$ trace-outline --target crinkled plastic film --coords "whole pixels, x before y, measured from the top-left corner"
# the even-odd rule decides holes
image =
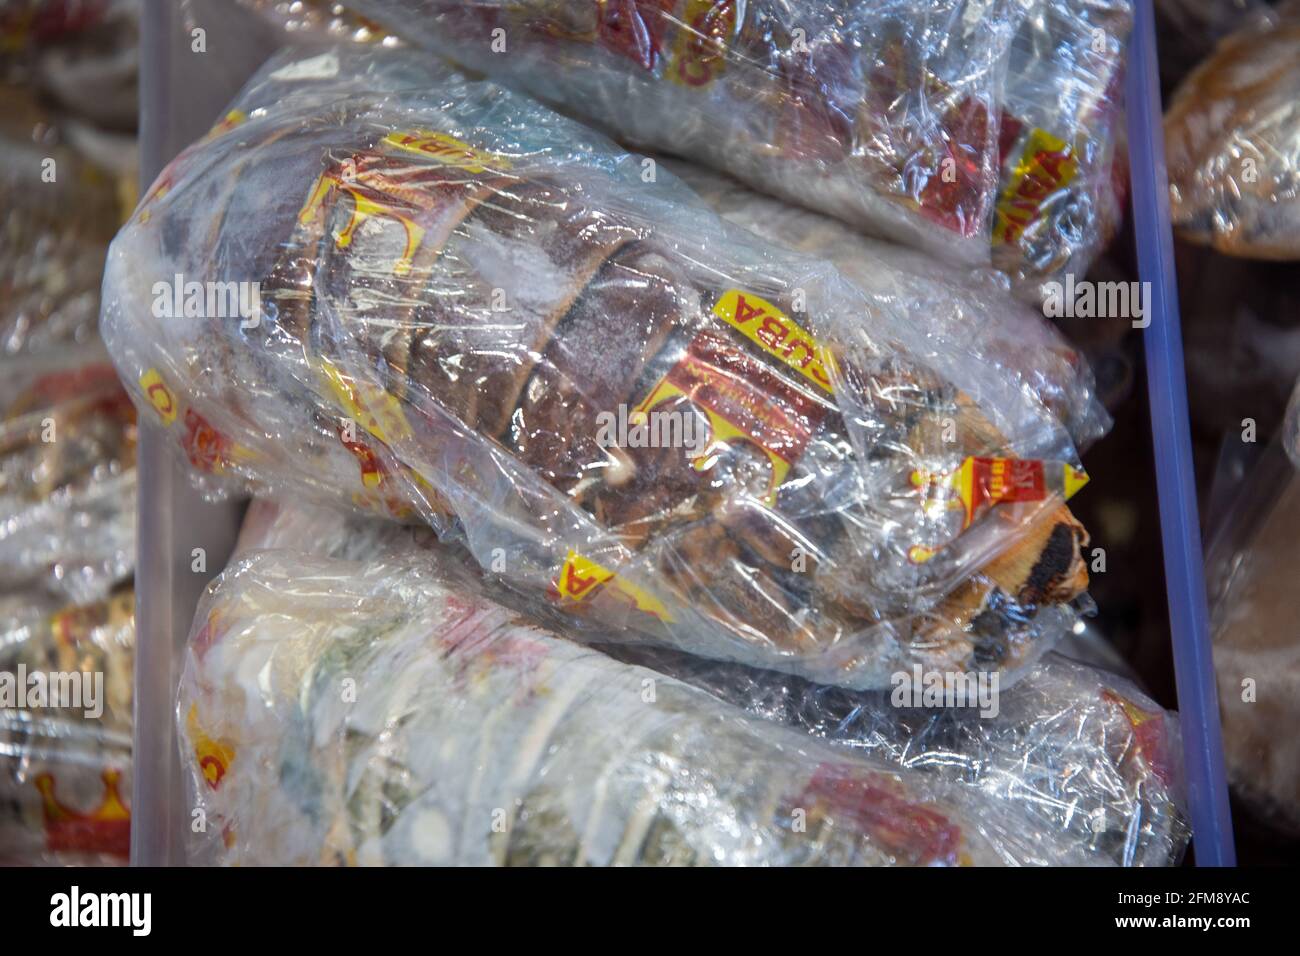
[[[919,5],[896,0],[867,6],[835,0],[803,4],[797,11],[780,2],[720,3],[692,0],[633,3],[400,2],[363,3],[354,9],[455,59],[589,118],[639,145],[664,148],[716,165],[772,191],[854,220],[855,224],[976,264],[989,261],[984,235],[995,195],[996,96],[1013,27],[1011,4],[998,0],[943,0]]]
[[[507,864],[1103,864],[1121,861],[1113,849],[1068,839],[991,786],[992,770],[982,773],[983,786],[966,786],[880,748],[830,747],[780,723],[795,716],[774,693],[752,697],[735,676],[709,681],[710,666],[702,663],[705,687],[745,700],[768,720],[746,719],[745,711],[675,679],[566,641],[509,611],[438,544],[423,550],[403,533],[298,509],[277,510],[258,503],[251,508],[238,554],[198,610],[176,714],[194,799],[210,826],[193,839],[191,859],[232,864],[502,863]],[[1081,739],[1072,754],[1059,756],[1091,767],[1106,762]],[[996,743],[966,755],[970,769],[997,751]],[[1127,863],[1157,863],[1157,851],[1145,847]],[[1038,694],[1058,693],[1082,716],[1088,706],[1053,687]],[[1130,743],[1128,764],[1144,759]],[[348,551],[356,560],[323,557]]]
[[[181,691],[177,726],[193,773],[192,793],[209,824],[191,858],[232,864],[796,864],[949,864],[995,861],[986,843],[950,811],[886,767],[812,745],[794,731],[759,726],[708,696],[516,621],[512,612],[477,600],[418,564],[359,565],[268,551],[235,566],[202,608]],[[356,704],[343,703],[343,680],[355,680]],[[646,681],[653,681],[654,704],[643,703]],[[266,680],[240,679],[260,669]],[[796,831],[803,810],[808,831]]]
[[[1132,27],[1132,8],[1128,0],[1037,0],[1029,4],[1014,38],[1007,68],[999,129],[998,197],[992,224],[992,265],[1008,274],[1020,295],[1037,302],[1047,281],[1062,281],[1067,273],[1082,278],[1123,221],[1128,179],[1123,137],[1122,93],[1127,39]]]
[[[917,333],[907,344],[970,396],[989,396],[981,405],[998,405],[1023,419],[1003,425],[1003,431],[1035,433],[1043,428],[1037,407],[1039,402],[1066,427],[1078,448],[1084,450],[1109,430],[1111,418],[1097,397],[1092,372],[1087,361],[1038,310],[1011,297],[997,282],[953,275],[952,269],[920,253],[858,235],[837,220],[755,193],[734,180],[705,168],[675,160],[663,160],[671,171],[689,185],[718,215],[767,239],[831,263],[866,296],[874,309],[897,317],[897,328],[914,328]],[[1008,380],[1029,399],[1004,403]],[[964,342],[960,354],[949,347],[953,341]]]
[[[397,37],[387,32],[373,22],[357,15],[345,5],[334,0],[239,0],[243,5],[255,10],[266,20],[285,32],[291,38],[300,38],[316,44],[330,40],[366,44],[377,42],[391,47],[400,43]],[[194,0],[180,0],[187,13],[194,5]]]
[[[1270,17],[1253,16],[1242,29],[1221,41],[1214,51],[1179,87],[1168,109],[1165,122],[1173,223],[1180,235],[1230,255],[1269,260],[1300,260],[1300,3],[1282,4]]]
[[[950,262],[994,266],[1008,273],[1020,294],[1037,299],[1042,283],[1072,271],[1082,276],[1121,220],[1126,174],[1116,160],[1123,53],[1132,15],[1126,0],[1008,3],[1001,0],[902,0],[867,5],[836,0],[791,5],[777,0],[629,0],[613,3],[518,0],[351,0],[350,6],[402,36],[597,123],[634,146],[672,152],[723,170],[764,191],[841,218],[874,235],[924,249]]]
[[[1,366],[5,377],[0,383],[0,564],[0,578],[5,589],[40,587],[82,603],[101,599],[115,583],[129,576],[134,565],[136,413],[101,345],[65,350],[61,356],[6,360]]]
[[[0,195],[5,205],[0,262],[0,864],[126,864],[129,850],[134,636],[132,577],[135,549],[136,477],[136,414],[95,331],[105,253],[130,198],[123,186],[123,170],[131,164],[129,139],[81,124],[79,118],[130,129],[135,118],[135,6],[128,0],[83,3],[8,3],[0,14],[0,73],[23,86],[0,86],[0,142],[6,161],[0,169]]]
[[[1286,430],[1256,460],[1234,503],[1218,523],[1207,550],[1206,571],[1209,586],[1215,662],[1227,773],[1234,793],[1265,825],[1290,836],[1300,835],[1300,745],[1292,732],[1300,715],[1300,647],[1294,624],[1300,605],[1296,599],[1294,565],[1295,541],[1300,528],[1300,467],[1290,456],[1295,433]]]
[[[106,248],[121,218],[113,177],[62,143],[51,124],[53,117],[38,107],[28,92],[0,85],[0,146],[6,153],[6,162],[0,166],[0,196],[7,210],[0,231],[6,253],[0,258],[0,356],[46,352],[72,344],[92,341],[98,315],[100,285]]]
[[[8,689],[12,694],[23,676],[30,695],[33,674],[81,675],[87,708],[54,707],[54,700],[25,700],[27,707],[0,707],[0,864],[125,864],[128,856],[134,642],[133,593],[128,585],[91,604],[59,606],[52,597],[30,592],[0,596],[0,671],[16,682]]]
[[[1084,531],[1061,502],[1086,481],[1067,431],[1009,376],[998,394],[967,395],[920,355],[915,318],[882,313],[828,265],[787,252],[720,221],[670,175],[645,183],[636,159],[530,100],[447,71],[418,54],[351,47],[281,55],[251,82],[220,126],[166,169],[110,251],[102,328],[121,373],[145,411],[170,430],[215,492],[233,483],[352,503],[462,538],[478,562],[533,599],[711,657],[761,664],[848,686],[883,686],[900,667],[1017,669],[1047,647],[1085,586]],[[960,353],[937,326],[926,347]],[[241,312],[235,293],[256,288],[258,307]]]
[[[1028,670],[1011,691],[996,696],[996,714],[981,713],[978,707],[928,709],[896,706],[891,692],[857,692],[814,684],[793,677],[646,648],[612,650],[616,656],[668,673],[765,718],[797,726],[815,735],[912,770],[929,772],[944,781],[971,788],[981,800],[1013,806],[1031,822],[1038,863],[1051,864],[1080,851],[1092,862],[1128,866],[1167,866],[1179,861],[1190,837],[1182,786],[1180,741],[1176,715],[1168,714],[1128,682],[1050,653]]]

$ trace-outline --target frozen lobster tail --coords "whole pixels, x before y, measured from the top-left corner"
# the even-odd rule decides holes
[[[899,0],[866,4],[829,0],[793,5],[775,0],[623,0],[614,3],[523,0],[351,0],[347,5],[402,37],[598,124],[632,146],[668,152],[729,172],[757,189],[840,218],[868,233],[925,250],[951,263],[996,266],[1030,300],[1042,296],[1041,283],[1086,270],[1121,222],[1126,176],[1116,148],[1122,121],[1119,99],[1131,9],[1128,0],[1038,0],[1026,4],[978,0]],[[267,11],[263,0],[244,0]]]
[[[430,65],[422,54],[344,48],[279,57],[254,78],[223,124],[167,168],[110,251],[103,326],[116,362],[144,410],[170,431],[208,480],[310,495],[425,523],[466,543],[476,560],[532,599],[704,655],[766,665],[847,686],[883,686],[900,667],[1015,669],[1036,657],[1068,619],[1087,578],[1080,550],[1088,536],[1062,503],[1086,481],[1067,431],[1034,394],[990,372],[975,395],[950,382],[918,345],[915,319],[882,312],[829,266],[781,249],[717,219],[678,181],[645,182],[635,159],[530,100]],[[924,348],[961,352],[936,329]]]
[[[746,719],[743,713],[665,676],[626,665],[519,621],[512,612],[475,596],[470,583],[430,553],[413,560],[361,564],[272,550],[253,553],[226,572],[199,610],[181,690],[177,724],[192,775],[192,795],[206,822],[190,859],[231,864],[694,865],[793,864],[936,865],[998,862],[987,841],[923,787],[879,764],[809,741],[796,731]]]

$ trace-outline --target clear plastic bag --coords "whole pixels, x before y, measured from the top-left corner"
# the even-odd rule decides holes
[[[1245,27],[1220,42],[1213,53],[1179,87],[1167,111],[1165,124],[1173,222],[1182,238],[1210,245],[1228,255],[1271,260],[1300,260],[1300,3],[1282,4],[1271,17],[1252,17]]]
[[[681,683],[616,661],[515,620],[513,613],[475,598],[463,583],[424,562],[357,564],[267,550],[234,565],[201,606],[181,687],[177,726],[191,771],[191,795],[207,824],[191,848],[191,860],[232,864],[591,864],[731,865],[754,864],[944,864],[996,862],[996,855],[975,830],[926,790],[882,765],[812,743],[795,731],[760,723]]]
[[[639,146],[671,151],[726,170],[765,190],[836,215],[881,235],[974,265],[988,263],[987,228],[995,199],[998,96],[1018,10],[1006,0],[895,0],[867,5],[828,0],[798,5],[762,0],[741,4],[703,0],[601,3],[496,2],[452,3],[441,0],[360,0],[349,5],[395,32],[589,119]]]
[[[1123,866],[1166,866],[1179,862],[1191,834],[1185,811],[1178,716],[1164,711],[1128,681],[1050,654],[1029,669],[1012,690],[998,696],[996,715],[985,716],[975,709],[898,707],[888,692],[857,692],[809,683],[793,677],[644,648],[610,650],[618,657],[670,674],[764,718],[794,725],[825,739],[909,770],[926,771],[943,781],[972,789],[986,801],[1014,806],[1031,822],[1037,862],[1047,865],[1071,854],[1084,853],[1090,861]]]
[[[926,774],[938,786],[958,793],[949,798],[980,822],[980,830],[995,842],[1004,861],[1025,865],[1063,863],[1138,866],[1170,865],[1179,861],[1190,836],[1184,806],[1180,742],[1176,715],[1166,713],[1128,681],[1050,654],[1028,671],[1011,692],[997,696],[997,713],[986,717],[973,709],[899,707],[888,692],[857,692],[814,684],[785,675],[643,647],[602,644],[596,634],[594,646],[616,659],[678,679],[765,720],[789,725],[903,771],[909,778]],[[258,551],[277,552],[277,568],[305,555],[389,566],[440,546],[426,534],[332,512],[257,500],[249,508],[233,562],[235,578],[245,573],[241,560]],[[459,591],[509,606],[510,593],[477,581],[462,584]],[[326,617],[330,611],[310,612],[309,593],[290,587],[299,614]],[[331,608],[343,595],[331,592]]]
[[[597,135],[493,84],[467,80],[415,53],[346,47],[280,55],[253,79],[221,126],[167,168],[110,250],[102,325],[114,359],[142,409],[174,434],[215,491],[232,481],[425,521],[442,534],[462,538],[478,562],[536,600],[705,655],[766,665],[835,683],[876,687],[915,662],[941,670],[1016,668],[1032,660],[1074,617],[1069,605],[1085,588],[1084,531],[1061,502],[1086,481],[1068,434],[1040,401],[990,363],[974,396],[946,380],[924,351],[963,355],[966,346],[911,316],[882,312],[828,265],[782,250],[719,220],[674,178],[644,182],[639,163]]]
[[[1300,469],[1288,455],[1295,433],[1285,430],[1256,461],[1232,502],[1208,535],[1206,565],[1225,762],[1232,790],[1264,825],[1291,836],[1300,836],[1300,741],[1292,731],[1300,717],[1300,646],[1295,625],[1300,608],[1295,586],[1294,559],[1300,528]]]
[[[1106,864],[1119,861],[1110,845],[1101,850],[993,786],[994,773],[1013,774],[1005,760],[970,787],[879,750],[831,747],[777,721],[747,717],[745,711],[661,673],[625,663],[542,630],[494,598],[509,596],[474,576],[440,544],[421,547],[405,530],[313,511],[253,504],[235,560],[209,591],[196,616],[176,713],[193,801],[207,825],[192,841],[190,859],[229,864],[861,864]],[[1151,818],[1131,820],[1144,853],[1124,862],[1155,863]],[[1082,733],[1071,755],[1078,776],[1099,762]],[[755,713],[776,699],[772,694],[748,700]],[[969,754],[972,763],[990,758],[997,745]],[[1129,765],[1146,759],[1130,742]],[[714,688],[745,695],[733,680]],[[1086,704],[1072,700],[1073,716],[1086,716]],[[352,552],[357,560],[323,557]]]
[[[793,5],[777,0],[623,0],[613,3],[542,0],[350,0],[348,6],[408,39],[596,123],[634,146],[666,151],[721,169],[765,192],[832,215],[879,237],[917,247],[949,261],[1007,271],[1020,294],[1037,300],[1042,283],[1072,271],[1081,276],[1118,226],[1127,176],[1117,158],[1123,54],[1132,14],[1128,0],[1030,0],[897,0],[867,4],[829,0]]]
[[[267,21],[293,38],[318,43],[334,40],[366,44],[378,42],[391,47],[401,42],[397,37],[387,32],[376,23],[356,14],[345,5],[334,0],[238,0],[242,5],[256,11]],[[180,0],[191,16],[198,7],[200,0]]]
[[[1007,68],[998,135],[1000,166],[992,231],[992,265],[1010,276],[1017,293],[1036,304],[1045,296],[1044,283],[1063,281],[1067,273],[1083,279],[1094,259],[1105,249],[1123,221],[1128,179],[1122,104],[1126,44],[1133,23],[1130,0],[1031,0],[1015,35]]]
[[[106,248],[122,218],[114,177],[68,146],[65,128],[52,126],[55,118],[39,106],[30,94],[12,87],[0,86],[0,148],[7,158],[0,166],[0,197],[6,212],[0,231],[0,356],[51,352],[75,343],[85,344],[93,340],[99,308],[99,294]]]
[[[57,607],[50,597],[30,593],[0,597],[0,672],[16,680],[36,674],[82,675],[83,682],[96,681],[92,710],[52,706],[53,700],[25,701],[27,707],[0,706],[0,864],[126,864],[129,850],[134,639],[133,592],[127,586],[94,604]]]
[[[129,577],[134,565],[136,483],[135,479],[136,411],[100,344],[68,350],[58,357],[11,358],[0,362],[0,590],[43,588],[82,604],[102,599],[113,585]]]
[[[869,299],[874,309],[895,316],[900,327],[912,322],[924,331],[912,345],[925,359],[970,396],[999,396],[1009,380],[1032,400],[1036,399],[1066,426],[1077,448],[1084,450],[1109,430],[1111,418],[1097,397],[1092,371],[1086,358],[1036,309],[1011,297],[996,281],[979,281],[970,275],[954,276],[951,268],[923,254],[861,236],[838,221],[754,192],[734,180],[700,166],[673,160],[660,160],[722,217],[765,238],[830,262]],[[961,353],[933,345],[937,343],[964,342]],[[1031,420],[1019,428],[1037,430]],[[995,381],[981,381],[981,376],[992,374]]]

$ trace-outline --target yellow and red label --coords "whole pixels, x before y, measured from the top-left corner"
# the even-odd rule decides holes
[[[323,356],[317,359],[317,372],[327,392],[341,409],[345,417],[390,450],[395,442],[411,437],[414,433],[398,398],[375,384],[356,381]],[[354,496],[354,502],[363,507],[377,504],[393,517],[404,518],[411,514],[412,506],[390,479],[392,474],[379,453],[357,435],[349,435],[344,425],[338,427],[339,442],[357,459],[365,492]],[[436,503],[440,510],[442,500],[431,484],[421,473],[400,463],[396,466],[400,473],[422,487],[429,503]]]
[[[442,164],[464,169],[472,173],[479,174],[492,170],[502,170],[512,168],[509,159],[492,152],[478,149],[463,141],[447,134],[435,131],[418,130],[403,132],[393,132],[384,137],[383,144],[430,158]]]
[[[1078,173],[1078,159],[1072,147],[1064,141],[1039,128],[1035,128],[1031,132],[996,206],[993,240],[995,244],[1009,244],[1017,242],[1039,217],[1044,201],[1071,182]]]
[[[765,498],[770,505],[817,427],[835,404],[828,369],[833,366],[830,352],[775,306],[754,294],[732,289],[720,297],[713,310],[715,316],[745,336],[759,348],[818,387],[813,393],[800,388],[764,361],[739,349],[722,333],[703,329],[689,344],[684,355],[634,410],[634,415],[646,415],[659,406],[679,401],[686,401],[706,416],[710,430],[710,445],[691,462],[696,469],[703,472],[715,464],[719,447],[739,441],[754,445],[766,456],[772,469]]]
[[[192,704],[187,714],[186,723],[190,738],[193,744],[195,760],[205,781],[211,789],[217,790],[235,757],[235,749],[226,742],[215,740],[209,736],[199,723],[196,704]]]
[[[911,484],[926,493],[929,502],[942,509],[958,509],[962,511],[961,531],[967,530],[981,513],[995,505],[1042,501],[1057,493],[1064,500],[1070,500],[1089,480],[1087,473],[1066,463],[1050,463],[1035,459],[970,456],[952,473],[936,475],[923,470],[912,471]],[[918,545],[909,550],[910,558],[919,564],[931,559],[937,550]],[[1048,465],[1061,468],[1058,480],[1048,482]]]
[[[416,252],[424,240],[425,230],[404,209],[407,205],[395,203],[389,196],[397,190],[384,190],[380,175],[370,169],[359,169],[355,161],[349,161],[339,167],[321,174],[314,184],[308,199],[299,214],[299,222],[306,225],[322,212],[328,199],[338,192],[344,192],[352,198],[351,216],[345,227],[333,236],[338,249],[350,247],[357,230],[369,219],[376,217],[389,219],[401,225],[405,233],[405,241],[402,254],[393,262],[392,273],[399,277],[409,275]]]
[[[412,430],[399,401],[395,396],[376,385],[357,381],[322,356],[317,362],[317,370],[328,392],[350,418],[366,431],[388,445],[411,436]]]
[[[713,308],[713,314],[738,330],[767,353],[778,359],[829,394],[834,394],[831,376],[834,366],[833,355],[800,326],[775,306],[754,294],[732,289],[723,294]]]
[[[628,604],[634,608],[668,623],[672,622],[673,618],[665,604],[648,591],[636,585],[596,562],[570,549],[555,582],[555,589],[562,599],[578,603],[590,601],[600,592]]]
[[[139,378],[139,383],[146,397],[166,426],[171,426],[175,421],[179,412],[179,405],[174,394],[164,381],[161,375],[156,368],[150,368]]]
[[[198,469],[215,474],[224,473],[229,465],[237,461],[253,461],[258,456],[250,449],[237,443],[191,407],[185,407],[157,369],[149,368],[137,380],[145,396],[165,426],[171,427],[180,419],[184,427],[180,437],[180,441],[191,463]]]
[[[471,181],[451,171],[460,169],[471,176],[507,169],[511,165],[508,159],[472,146],[446,134],[428,131],[388,133],[381,145],[433,160],[437,166],[413,164],[392,153],[365,152],[338,161],[316,179],[298,216],[299,223],[305,225],[315,220],[341,194],[351,198],[349,221],[333,235],[337,248],[349,248],[361,226],[372,218],[386,219],[401,226],[405,233],[404,250],[393,262],[392,273],[400,278],[410,274],[416,253],[426,240],[426,225],[434,224],[468,208],[465,189]]]
[[[101,774],[104,790],[100,804],[86,813],[64,803],[57,797],[55,777],[49,772],[44,772],[35,777],[34,784],[41,797],[43,820],[47,849],[56,852],[94,852],[110,854],[126,859],[129,855],[130,831],[130,811],[120,794],[121,770],[107,767]]]

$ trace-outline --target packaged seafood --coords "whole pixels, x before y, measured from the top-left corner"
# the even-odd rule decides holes
[[[60,606],[41,592],[0,596],[0,864],[49,865],[125,865],[129,854],[134,639],[133,592],[128,584],[92,604]]]
[[[992,265],[1008,274],[1020,295],[1037,302],[1044,283],[1072,272],[1081,277],[1121,222],[1126,176],[1118,144],[1123,119],[1118,103],[1131,10],[1128,0],[1030,0],[904,0],[867,4],[831,0],[793,5],[777,0],[671,0],[561,3],[554,0],[350,0],[347,6],[401,36],[597,124],[632,146],[673,153],[732,174],[757,189],[846,220],[856,228],[966,266]]]
[[[446,864],[903,865],[1101,863],[1110,860],[1040,833],[1018,805],[873,753],[832,746],[773,720],[762,719],[667,675],[616,660],[542,628],[495,599],[496,590],[435,542],[394,526],[254,502],[235,559],[209,590],[195,617],[176,716],[197,816],[190,859],[227,864]],[[323,556],[351,551],[355,560]]]
[[[42,588],[82,604],[102,599],[115,584],[129,577],[134,565],[136,412],[101,345],[96,343],[54,356],[4,360],[0,365],[0,541],[0,591]]]
[[[924,775],[960,794],[955,798],[998,844],[1005,861],[1042,866],[1069,860],[1094,865],[1155,866],[1177,864],[1188,842],[1177,721],[1126,680],[1049,653],[1006,694],[994,693],[995,714],[973,708],[899,707],[894,691],[853,692],[784,675],[652,648],[601,643],[599,635],[588,635],[596,648],[617,659],[685,682],[759,718],[790,726],[911,775]],[[369,564],[408,560],[425,552],[446,550],[426,533],[340,513],[258,499],[249,507],[232,566],[255,552],[277,553],[283,563],[303,555]],[[510,592],[478,579],[466,588],[499,605],[510,606]],[[554,617],[547,623],[558,629],[564,622]]]
[[[1062,503],[1087,481],[1067,431],[1039,400],[991,365],[970,394],[946,379],[927,351],[962,352],[941,327],[881,312],[827,264],[786,251],[719,220],[671,176],[645,183],[639,163],[601,137],[487,81],[467,80],[417,53],[351,46],[279,54],[251,81],[222,124],[165,170],[109,252],[102,328],[116,363],[141,409],[170,432],[214,493],[233,484],[344,503],[428,525],[465,543],[477,561],[537,601],[709,656],[760,663],[851,686],[882,686],[899,667],[1015,669],[1033,659],[1070,620],[1087,578],[1081,550],[1088,536]]]
[[[1066,426],[1077,448],[1084,451],[1110,428],[1110,416],[1098,398],[1092,371],[1086,358],[1037,309],[1014,298],[997,283],[954,274],[951,268],[921,253],[861,236],[839,221],[749,190],[737,181],[697,165],[668,159],[660,160],[724,219],[742,226],[771,241],[830,262],[880,311],[896,315],[900,324],[919,315],[938,341],[964,341],[963,352],[930,348],[925,357],[968,394],[986,394],[991,386],[978,378],[990,371],[1039,401]]]

